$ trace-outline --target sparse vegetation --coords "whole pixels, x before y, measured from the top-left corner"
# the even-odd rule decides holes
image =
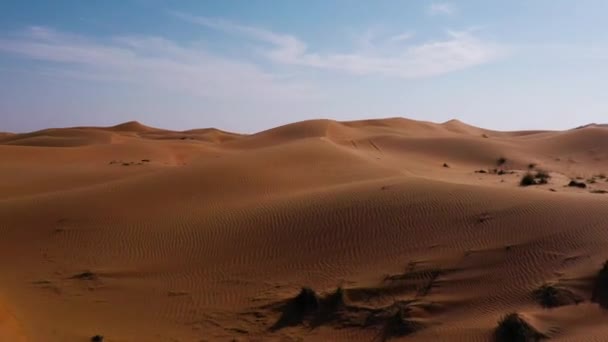
[[[586,188],[587,186],[584,182],[580,182],[575,180],[571,180],[568,185],[570,187]]]
[[[313,311],[318,310],[320,306],[319,299],[318,295],[312,289],[307,287],[303,287],[298,295],[294,299],[294,303],[296,307],[300,312],[304,313]]]
[[[346,302],[346,294],[343,288],[341,287],[337,287],[335,291],[327,296],[324,300],[324,302],[325,306],[330,308],[333,310],[344,306]]]
[[[399,337],[408,335],[413,333],[423,328],[423,326],[419,323],[410,319],[408,316],[407,311],[403,308],[399,307],[394,315],[388,319],[385,329],[384,335],[386,340],[391,337]]]
[[[594,184],[596,183],[596,179],[594,178],[589,178],[588,180],[587,178],[587,183],[590,184]]]
[[[591,190],[590,192],[596,194],[604,194],[608,193],[608,191],[600,189],[593,189],[595,190]]]
[[[535,163],[531,163],[528,165],[528,169],[531,170],[533,170],[536,166],[536,164]]]
[[[565,288],[552,284],[546,283],[533,292],[535,298],[539,303],[541,305],[546,308],[550,308],[568,305],[581,303],[583,299],[576,295],[571,291]]]
[[[485,222],[491,219],[492,219],[492,217],[489,213],[485,212],[478,217],[478,222],[481,223]]]
[[[536,185],[537,183],[535,178],[533,174],[529,173],[526,173],[522,178],[520,181],[520,186],[527,186]]]
[[[548,172],[547,172],[543,170],[538,170],[535,175],[535,178],[537,182],[537,184],[546,184],[548,183],[548,179],[552,178],[551,177]]]
[[[530,342],[539,341],[544,338],[546,338],[546,336],[538,331],[527,322],[517,313],[510,313],[502,318],[499,322],[494,334],[496,342]]]
[[[603,266],[598,273],[595,282],[592,296],[592,300],[597,303],[603,308],[608,308],[608,260],[603,265]]]
[[[91,338],[91,342],[102,342],[104,341],[104,337],[101,335],[96,335],[92,337]]]
[[[308,326],[313,328],[327,324],[340,327],[348,327],[371,328],[379,332],[379,340],[384,341],[397,337],[408,335],[424,328],[425,324],[412,315],[420,310],[431,310],[431,303],[427,303],[410,300],[395,300],[391,305],[379,307],[362,306],[356,305],[357,301],[369,299],[369,295],[382,295],[382,289],[363,288],[347,290],[338,286],[335,291],[328,293],[323,296],[318,295],[315,291],[309,288],[302,288],[298,295],[288,300],[273,305],[274,309],[282,313],[279,319],[271,328],[272,332],[286,327],[300,325]],[[391,293],[396,289],[392,286],[386,289]],[[412,309],[416,307],[416,312]]]
[[[496,164],[497,166],[501,166],[505,164],[507,161],[508,160],[504,157],[501,157],[497,159]]]
[[[97,280],[98,278],[98,277],[95,273],[88,271],[86,271],[75,275],[71,277],[72,279],[89,280]]]
[[[445,168],[449,168],[450,166],[446,163],[444,163],[443,166]]]

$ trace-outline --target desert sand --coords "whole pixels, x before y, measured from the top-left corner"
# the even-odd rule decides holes
[[[294,123],[247,136],[213,129],[174,132],[130,122],[112,127],[74,127],[0,136],[0,341],[90,341],[93,335],[103,335],[106,341],[385,341],[492,341],[498,320],[514,312],[537,334],[555,341],[608,341],[608,313],[592,300],[597,274],[608,257],[608,194],[601,193],[608,189],[608,127],[593,125],[565,131],[502,132],[482,129],[454,120],[442,124],[392,118],[349,122],[317,120]],[[548,183],[521,187],[522,175],[540,170],[549,173]],[[555,305],[549,305],[537,296],[544,283],[561,292]],[[586,188],[565,186],[576,177]]]

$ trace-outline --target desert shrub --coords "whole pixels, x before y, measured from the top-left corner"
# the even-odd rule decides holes
[[[568,185],[570,187],[586,188],[588,186],[585,183],[574,180],[571,180]]]
[[[551,178],[551,177],[548,172],[547,172],[543,170],[540,170],[536,172],[535,177],[538,181],[538,184],[546,184],[548,183],[548,179]]]
[[[342,307],[346,304],[346,295],[345,290],[341,287],[337,287],[335,291],[326,296],[323,300],[323,304],[329,309],[335,310],[336,309]]]
[[[91,338],[91,342],[102,342],[104,341],[104,337],[101,335],[96,335],[92,337]]]
[[[535,168],[536,166],[536,164],[535,163],[531,163],[528,165],[528,169],[531,170]]]
[[[538,341],[546,337],[527,322],[517,313],[510,313],[502,318],[498,323],[498,325],[494,332],[495,340],[499,342],[529,342]]]
[[[98,275],[90,271],[86,271],[75,275],[71,277],[72,279],[89,280],[96,280],[98,279]]]
[[[406,310],[399,309],[393,316],[389,318],[386,325],[384,334],[387,339],[391,337],[399,337],[409,335],[423,328],[423,325],[409,318]]]
[[[307,287],[303,287],[300,292],[293,300],[294,305],[299,311],[303,313],[308,312],[315,311],[319,308],[320,304],[319,302],[319,298],[315,291]]]
[[[608,308],[608,260],[603,265],[603,266],[597,274],[593,290],[592,299],[595,302],[599,303],[600,306],[604,308]]]
[[[507,161],[508,160],[504,157],[499,157],[501,158],[498,158],[496,162],[497,166],[501,166],[505,164]]]
[[[608,193],[608,191],[600,189],[593,189],[595,190],[591,190],[590,192],[596,194],[604,194]]]
[[[308,318],[315,315],[319,312],[321,306],[320,299],[316,292],[310,288],[306,287],[303,287],[298,294],[298,295],[287,301],[280,307],[282,314],[279,319],[271,328],[271,330],[278,330],[285,327],[298,325],[303,323]]]
[[[580,303],[582,299],[571,291],[553,284],[545,284],[535,290],[533,294],[535,298],[542,306],[546,308],[550,308]]]
[[[538,184],[536,182],[535,176],[530,173],[526,173],[522,178],[520,181],[520,186],[527,186],[534,185]]]
[[[551,177],[548,172],[547,172],[543,170],[539,170],[538,172],[537,170],[535,177],[541,179],[547,179]]]

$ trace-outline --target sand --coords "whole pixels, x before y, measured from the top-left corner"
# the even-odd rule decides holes
[[[394,340],[423,341],[489,341],[500,318],[514,311],[538,333],[557,341],[603,341],[608,335],[608,312],[591,301],[596,275],[608,257],[608,193],[608,183],[602,173],[608,171],[608,127],[593,125],[566,131],[499,132],[477,128],[455,120],[441,124],[394,118],[349,122],[316,120],[294,123],[247,136],[211,129],[174,132],[130,122],[112,127],[83,127],[52,129],[24,134],[0,134],[0,341],[89,341],[94,334],[104,335],[106,341],[348,341]],[[577,297],[551,309],[542,306],[534,292],[547,282]],[[531,163],[552,175],[547,184],[520,187],[519,182]],[[566,187],[569,181],[578,176],[587,188]],[[298,298],[302,286],[313,290]]]

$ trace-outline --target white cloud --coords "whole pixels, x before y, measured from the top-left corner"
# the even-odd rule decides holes
[[[181,44],[159,37],[143,36],[128,36],[114,37],[107,40],[91,39],[42,27],[32,27],[20,34],[7,37],[0,37],[0,52],[10,53],[43,62],[38,68],[40,74],[99,81],[129,82],[142,87],[151,87],[216,98],[255,98],[278,99],[303,98],[314,93],[312,88],[283,76],[264,71],[253,63],[232,60],[212,55],[194,44]],[[286,44],[286,41],[278,40],[276,44]]]
[[[429,6],[428,10],[429,14],[434,15],[450,15],[455,13],[455,7],[452,5],[448,3],[433,3]]]
[[[369,48],[372,43],[368,36],[363,37],[366,42],[366,51],[358,51],[342,53],[323,53],[310,51],[306,43],[293,36],[274,32],[269,30],[232,23],[226,20],[192,16],[187,14],[177,13],[178,17],[189,22],[201,25],[209,28],[243,36],[266,45],[262,50],[264,55],[272,61],[282,64],[345,72],[358,75],[377,75],[407,78],[419,78],[435,76],[479,65],[490,62],[498,58],[504,53],[505,49],[496,44],[482,40],[474,35],[471,31],[448,31],[444,39],[416,44],[404,45],[390,44],[389,48],[384,45],[380,46],[374,51]],[[399,42],[407,41],[411,36],[402,34],[388,39],[388,41]]]

